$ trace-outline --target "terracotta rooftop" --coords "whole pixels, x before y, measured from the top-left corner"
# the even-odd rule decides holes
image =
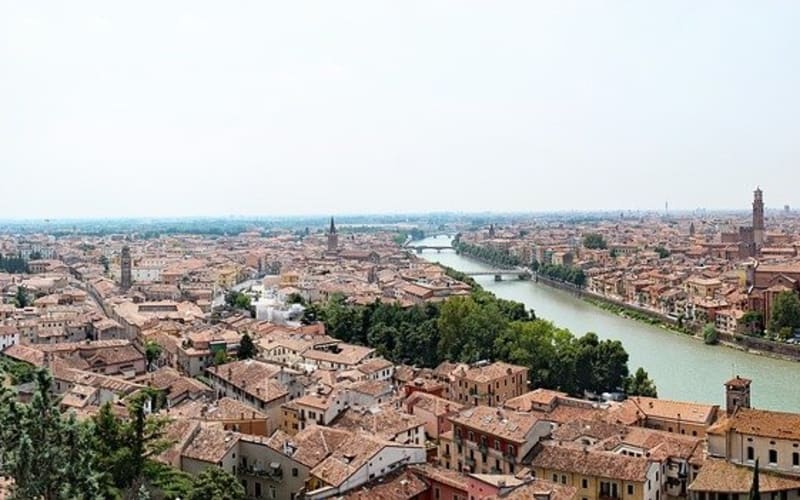
[[[528,368],[501,362],[496,362],[483,366],[472,366],[466,369],[462,368],[458,369],[454,372],[454,376],[465,379],[471,382],[483,383],[493,381],[514,374],[518,374],[526,372]]]
[[[532,414],[499,409],[486,406],[477,406],[463,411],[449,418],[456,425],[460,425],[519,443],[524,443],[529,432],[539,419]],[[467,438],[466,431],[461,436]]]
[[[577,488],[555,483],[541,479],[535,479],[514,489],[507,493],[486,498],[485,500],[498,500],[502,499],[515,500],[529,500],[535,498],[545,497],[549,500],[571,500],[577,497]]]
[[[344,495],[344,499],[349,500],[409,500],[417,498],[428,490],[428,485],[415,474],[406,470],[402,470],[381,478],[365,485]]]
[[[751,385],[751,380],[738,376],[728,381],[723,384],[727,387],[743,388],[747,387]]]
[[[718,407],[715,405],[710,405],[698,403],[675,401],[637,396],[628,399],[622,403],[623,407],[627,406],[634,410],[638,410],[645,416],[649,418],[656,418],[665,419],[697,424],[710,424],[713,420],[716,414]]]
[[[739,408],[734,415],[726,418],[721,424],[729,429],[742,434],[780,439],[800,440],[800,414],[745,408]],[[713,429],[717,431],[717,426]]]
[[[418,408],[429,412],[436,416],[442,416],[452,412],[459,412],[463,409],[463,405],[434,395],[418,391],[414,393],[406,399],[406,406],[414,409]]]
[[[352,432],[365,431],[386,440],[397,440],[398,435],[403,434],[410,430],[423,426],[425,422],[416,416],[407,414],[390,407],[383,406],[373,410],[360,411],[352,409],[347,410],[333,422],[332,427],[348,430]]]
[[[277,431],[266,441],[268,446],[285,454],[296,461],[312,469],[327,457],[345,441],[351,437],[351,433],[347,431],[320,426],[312,425],[300,431],[294,436],[290,436],[282,431]]]
[[[238,442],[239,438],[238,434],[230,431],[225,431],[221,427],[213,426],[208,426],[200,429],[183,451],[182,456],[187,458],[210,463],[215,464],[221,461]]]
[[[532,461],[532,467],[549,469],[555,471],[575,473],[584,476],[605,478],[636,482],[646,481],[646,473],[651,463],[646,459],[605,452],[586,450],[550,445],[544,445]]]
[[[747,494],[752,486],[753,476],[753,469],[748,467],[733,464],[723,459],[713,459],[709,458],[705,462],[694,480],[689,487],[689,491],[696,492],[711,492]],[[759,489],[762,494],[767,493],[800,489],[800,478],[784,476],[772,473],[761,468],[759,472]]]
[[[557,402],[558,398],[567,397],[567,393],[539,388],[513,398],[506,400],[503,406],[507,408],[519,411],[528,411],[532,409],[536,406],[549,406]]]

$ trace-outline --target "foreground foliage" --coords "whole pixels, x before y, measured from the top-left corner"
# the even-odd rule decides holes
[[[13,479],[11,498],[52,500],[71,499],[186,498],[197,488],[200,480],[194,480],[186,473],[152,460],[171,444],[162,437],[167,421],[163,418],[147,414],[147,407],[159,398],[154,392],[144,391],[134,396],[128,403],[129,417],[124,419],[114,414],[108,403],[92,418],[78,422],[73,412],[63,413],[59,410],[59,400],[52,395],[52,378],[46,370],[37,370],[34,375],[35,391],[28,404],[19,402],[10,390],[0,387],[0,473]],[[226,490],[235,491],[224,476],[221,483]],[[219,477],[203,478],[202,485],[206,485]],[[223,498],[242,498],[237,495]]]

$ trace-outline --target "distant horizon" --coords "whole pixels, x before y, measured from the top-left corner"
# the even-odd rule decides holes
[[[605,216],[618,219],[618,214],[648,215],[656,217],[726,215],[745,216],[751,213],[751,209],[707,209],[703,208],[689,209],[670,209],[668,213],[654,209],[620,209],[528,211],[527,211],[443,211],[397,212],[310,213],[280,214],[263,214],[257,215],[239,214],[135,216],[111,216],[53,217],[34,217],[18,218],[0,217],[0,223],[39,223],[96,222],[121,221],[125,222],[134,221],[139,222],[151,220],[158,221],[221,220],[275,220],[279,219],[292,220],[315,219],[326,220],[333,216],[335,220],[344,220],[375,217],[380,218],[419,218],[434,216],[468,217],[472,216],[489,217],[586,215]],[[765,207],[765,214],[784,214],[784,208]],[[790,214],[798,214],[795,210],[790,208]]]

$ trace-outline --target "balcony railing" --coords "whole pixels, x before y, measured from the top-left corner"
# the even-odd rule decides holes
[[[281,480],[283,476],[281,468],[266,467],[266,469],[259,465],[255,466],[251,464],[246,465],[240,464],[238,471],[241,474],[257,477],[269,478],[276,482]]]

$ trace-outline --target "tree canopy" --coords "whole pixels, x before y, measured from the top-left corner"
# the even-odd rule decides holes
[[[429,303],[403,308],[396,304],[375,303],[364,306],[348,304],[343,295],[332,295],[327,302],[311,305],[306,313],[324,322],[329,334],[344,341],[373,347],[381,354],[394,362],[433,368],[443,361],[470,362],[486,359],[504,361],[528,367],[531,386],[555,389],[582,396],[585,391],[600,392],[624,389],[628,375],[628,355],[620,341],[600,340],[593,332],[577,338],[570,332],[544,320],[539,320],[520,303],[500,299],[477,286],[470,295],[452,297],[441,303]]]
[[[550,264],[535,265],[535,270],[541,275],[560,281],[574,284],[579,287],[585,286],[586,278],[584,271],[582,269],[570,266]]]
[[[59,400],[52,395],[52,378],[46,370],[35,371],[35,391],[29,403],[22,403],[7,389],[0,385],[0,473],[13,479],[11,498],[48,500],[146,498],[186,498],[193,484],[191,477],[181,471],[151,459],[172,444],[163,438],[167,419],[146,413],[146,407],[156,396],[156,391],[144,390],[128,399],[128,418],[118,417],[108,402],[90,419],[78,421],[73,412],[63,413],[59,410]]]
[[[257,353],[256,348],[251,336],[246,332],[242,336],[240,342],[238,353],[238,359],[249,359],[254,357]]]
[[[657,397],[657,390],[654,382],[650,379],[648,373],[641,367],[636,370],[635,374],[629,377],[626,381],[625,389],[627,394],[630,396],[634,396]]]
[[[241,309],[250,310],[251,306],[251,301],[250,297],[246,294],[242,292],[236,291],[229,291],[225,296],[225,301],[228,306],[234,308]]]
[[[589,233],[584,236],[583,241],[584,246],[589,249],[607,249],[607,243],[601,234],[597,233]]]
[[[718,333],[714,324],[709,323],[704,326],[703,331],[703,339],[705,344],[709,345],[713,345],[718,343]]]
[[[777,295],[773,305],[769,328],[772,333],[777,333],[784,337],[791,336],[794,330],[800,328],[800,300],[796,294],[790,291],[784,291]]]
[[[502,267],[515,267],[528,263],[522,262],[520,258],[509,253],[508,250],[504,250],[488,246],[471,244],[464,242],[459,239],[455,239],[452,244],[455,250],[460,253]]]
[[[0,271],[8,272],[13,274],[18,273],[29,273],[28,261],[20,256],[5,256],[0,253]]]
[[[92,437],[91,428],[77,421],[73,415],[63,416],[58,409],[58,403],[51,395],[52,379],[47,371],[41,370],[36,373],[36,388],[30,404],[18,403],[9,391],[0,388],[0,462],[3,474],[13,477],[12,499],[40,498],[45,500],[74,498],[79,499],[92,499],[101,497],[103,478],[98,469],[90,444]]]
[[[246,493],[241,483],[233,476],[225,471],[221,468],[212,466],[207,468],[197,476],[191,489],[188,495],[188,500],[242,500],[246,497]]]

